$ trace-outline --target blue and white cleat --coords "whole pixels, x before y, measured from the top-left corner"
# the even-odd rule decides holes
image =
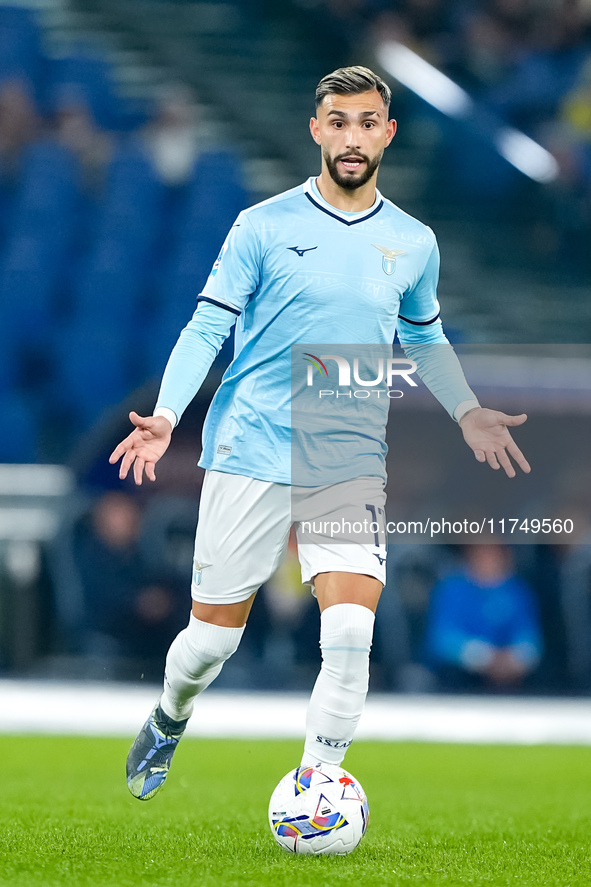
[[[173,755],[189,720],[174,721],[163,712],[158,702],[134,742],[128,755],[126,767],[128,788],[133,796],[140,800],[147,800],[153,797],[163,786],[168,775]]]

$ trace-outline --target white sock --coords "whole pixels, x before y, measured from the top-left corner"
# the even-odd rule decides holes
[[[351,743],[364,706],[369,680],[369,656],[373,634],[374,616],[372,611],[361,605],[345,603],[331,606],[322,612],[320,640],[323,662],[309,704],[306,725],[306,737],[302,765],[309,766],[319,762],[338,765],[342,762],[347,749]]]
[[[244,631],[244,626],[238,628],[217,626],[197,619],[191,614],[188,626],[176,636],[167,654],[164,682],[164,691],[160,704],[165,714],[174,720],[183,720],[192,714],[194,700],[219,674],[225,661],[237,650]]]

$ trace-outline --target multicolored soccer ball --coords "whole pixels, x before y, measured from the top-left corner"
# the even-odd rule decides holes
[[[298,767],[286,775],[278,784],[271,797],[269,808],[269,823],[274,836],[281,847],[288,852],[300,854],[329,854],[342,855],[350,853],[358,845],[366,830],[369,819],[369,810],[365,792],[357,780],[342,768],[332,765],[318,764],[314,767]]]

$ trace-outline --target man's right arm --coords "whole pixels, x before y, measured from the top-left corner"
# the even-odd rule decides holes
[[[174,427],[180,419],[184,411],[199,390],[213,362],[236,320],[236,312],[207,301],[200,301],[192,318],[182,332],[169,358],[163,377],[154,415],[165,415]]]
[[[248,217],[248,213],[241,213],[230,231],[201,293],[198,298],[198,307],[192,319],[186,326],[172,352],[165,370],[156,407],[173,425],[177,424],[184,410],[197,392],[237,317],[241,315],[251,295],[256,291],[259,281],[261,258],[261,250],[258,236]]]
[[[236,319],[236,313],[209,302],[202,302],[183,331],[169,358],[162,382],[157,407],[152,417],[142,417],[132,411],[130,419],[135,428],[114,450],[109,461],[113,464],[121,459],[119,475],[123,480],[132,468],[136,485],[141,485],[144,471],[149,480],[155,481],[155,466],[169,446],[173,429],[187,406],[199,389],[213,361]]]
[[[202,292],[198,298],[198,307],[177,341],[166,366],[154,415],[146,418],[133,413],[129,416],[136,429],[116,447],[109,460],[112,464],[121,459],[120,477],[124,479],[132,466],[136,483],[141,484],[144,471],[150,480],[155,480],[155,464],[168,447],[173,429],[180,419],[184,410],[196,394],[237,317],[241,315],[250,297],[257,289],[260,271],[261,255],[259,238],[245,213],[241,213],[229,233]]]

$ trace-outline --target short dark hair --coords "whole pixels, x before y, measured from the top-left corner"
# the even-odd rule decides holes
[[[317,87],[315,98],[317,108],[328,94],[344,95],[351,94],[358,94],[369,91],[377,90],[388,109],[391,99],[391,90],[381,78],[368,68],[363,66],[341,67],[322,78]]]

